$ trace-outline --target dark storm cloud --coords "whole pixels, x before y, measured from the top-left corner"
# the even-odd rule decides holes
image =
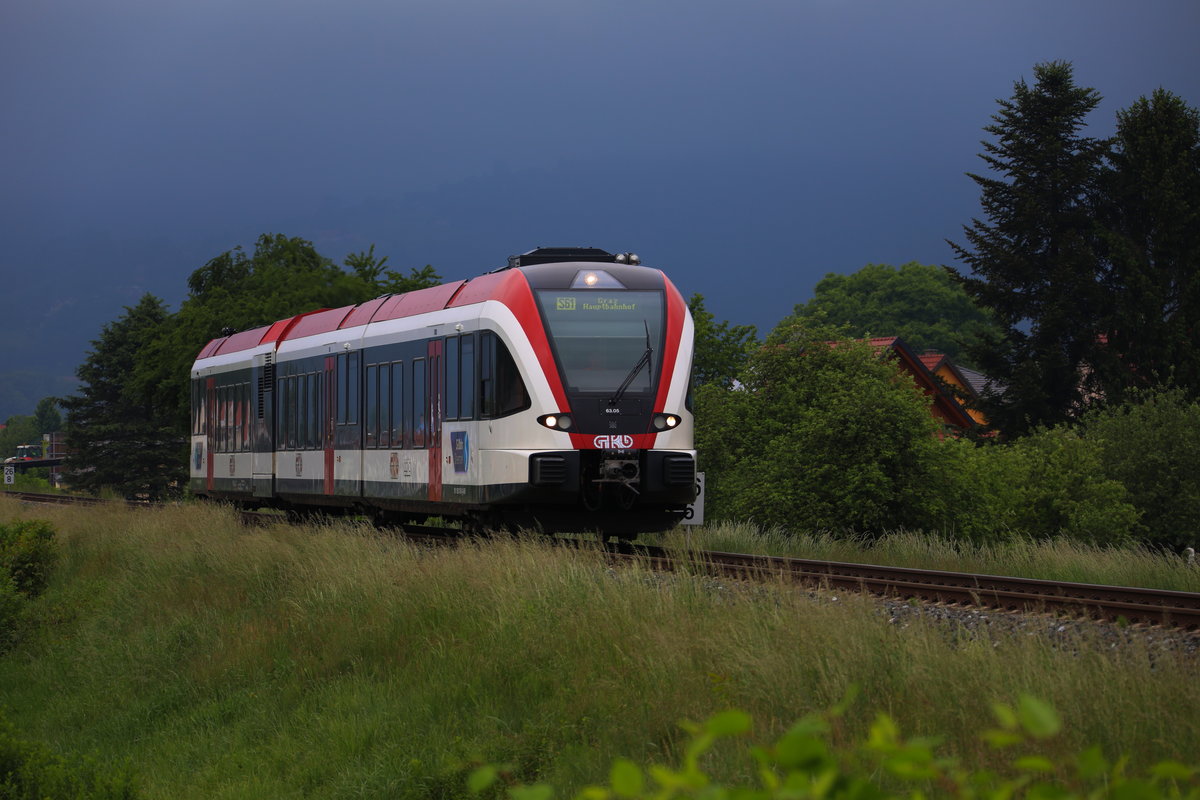
[[[1113,112],[1161,85],[1200,106],[1200,61],[1193,41],[1200,15],[1195,0],[1013,2],[797,0],[732,3],[703,0],[448,2],[204,2],[47,0],[7,6],[0,14],[0,235],[0,275],[11,290],[0,294],[0,332],[8,343],[0,372],[37,365],[69,373],[101,326],[147,289],[177,304],[189,273],[216,254],[270,230],[309,238],[334,259],[374,242],[396,267],[433,263],[446,277],[466,277],[537,244],[582,244],[639,251],[671,273],[684,292],[702,291],[718,316],[767,327],[805,299],[825,271],[851,272],[868,262],[950,261],[946,244],[978,210],[977,192],[963,172],[980,169],[979,142],[996,104],[1040,60],[1070,59],[1081,84],[1097,87],[1106,100],[1092,121],[1102,136],[1111,132]]]

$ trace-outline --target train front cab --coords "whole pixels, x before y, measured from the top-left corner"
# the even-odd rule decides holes
[[[681,519],[687,505],[694,501],[695,473],[692,415],[687,405],[692,349],[692,321],[681,296],[660,271],[615,263],[556,263],[523,269],[535,300],[553,363],[547,369],[553,403],[538,414],[537,424],[556,432],[563,448],[529,455],[529,483],[532,491],[563,497],[573,508],[549,506],[540,509],[543,527],[556,527],[556,513],[590,521],[591,526],[621,534],[669,528]]]

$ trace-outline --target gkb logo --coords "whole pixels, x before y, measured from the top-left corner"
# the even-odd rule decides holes
[[[619,449],[617,450],[631,449],[634,445],[633,437],[629,435],[599,435],[594,438],[594,446],[598,449]]]

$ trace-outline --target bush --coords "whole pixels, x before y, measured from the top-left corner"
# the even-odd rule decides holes
[[[10,575],[0,571],[0,654],[5,652],[16,643],[19,636],[24,616],[25,607],[28,601],[18,590]]]
[[[118,768],[108,767],[91,758],[68,758],[53,752],[43,744],[21,740],[5,717],[0,716],[0,798],[7,800],[74,800],[85,798],[92,800],[132,800],[138,796],[131,769],[127,767]]]
[[[1001,771],[968,770],[956,759],[937,755],[935,738],[904,739],[892,718],[878,714],[866,741],[837,753],[829,743],[844,707],[802,719],[772,745],[745,750],[755,762],[744,772],[756,776],[758,786],[722,786],[702,770],[702,758],[721,740],[747,736],[751,728],[751,717],[737,710],[714,715],[703,725],[683,724],[692,735],[680,769],[654,764],[645,773],[639,764],[619,758],[610,769],[609,785],[587,787],[576,796],[581,800],[608,800],[612,798],[702,798],[713,800],[819,800],[826,798],[877,800],[908,797],[999,798],[1156,800],[1160,798],[1200,799],[1200,769],[1173,762],[1158,763],[1144,776],[1126,776],[1123,758],[1110,763],[1096,747],[1081,753],[1072,765],[1058,765],[1030,750],[1031,746],[1058,733],[1062,725],[1053,709],[1035,698],[1023,695],[1016,707],[995,706],[998,727],[984,732],[981,737],[996,751],[1016,752]],[[485,765],[469,775],[469,789],[478,794],[512,778],[507,766]],[[551,800],[555,793],[550,785],[511,785],[506,791],[510,800]]]
[[[47,521],[29,520],[0,524],[0,573],[10,576],[18,591],[30,597],[40,594],[45,586],[58,555],[54,540],[54,529]]]
[[[1200,547],[1200,404],[1187,398],[1181,389],[1165,389],[1140,394],[1129,404],[1095,411],[1085,416],[1082,425],[1085,437],[1098,448],[1104,471],[1108,477],[1120,482],[1128,492],[1130,502],[1142,515],[1135,533],[1147,543],[1177,550],[1187,546]]]
[[[864,342],[836,341],[837,331],[793,319],[784,322],[751,357],[739,377],[740,387],[732,390],[711,384],[697,391],[697,445],[702,466],[708,476],[708,515],[714,520],[751,519],[762,526],[877,532],[905,525],[920,526],[926,522],[937,488],[930,483],[938,425],[929,413],[928,402],[915,384]]]
[[[977,447],[965,442],[945,442],[944,447],[952,454],[938,482],[948,500],[943,528],[960,537],[979,542],[999,541],[1018,536],[1045,538],[1060,536],[1097,545],[1128,544],[1136,531],[1139,515],[1122,483],[1106,476],[1100,447],[1067,427],[1040,430],[1008,444],[987,444]]]

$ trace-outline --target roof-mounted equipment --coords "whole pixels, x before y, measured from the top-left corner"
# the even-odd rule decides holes
[[[507,268],[523,267],[538,264],[570,262],[593,262],[631,264],[635,265],[640,264],[640,260],[636,254],[630,253],[612,254],[598,248],[540,247],[522,254],[510,256],[508,259]]]

